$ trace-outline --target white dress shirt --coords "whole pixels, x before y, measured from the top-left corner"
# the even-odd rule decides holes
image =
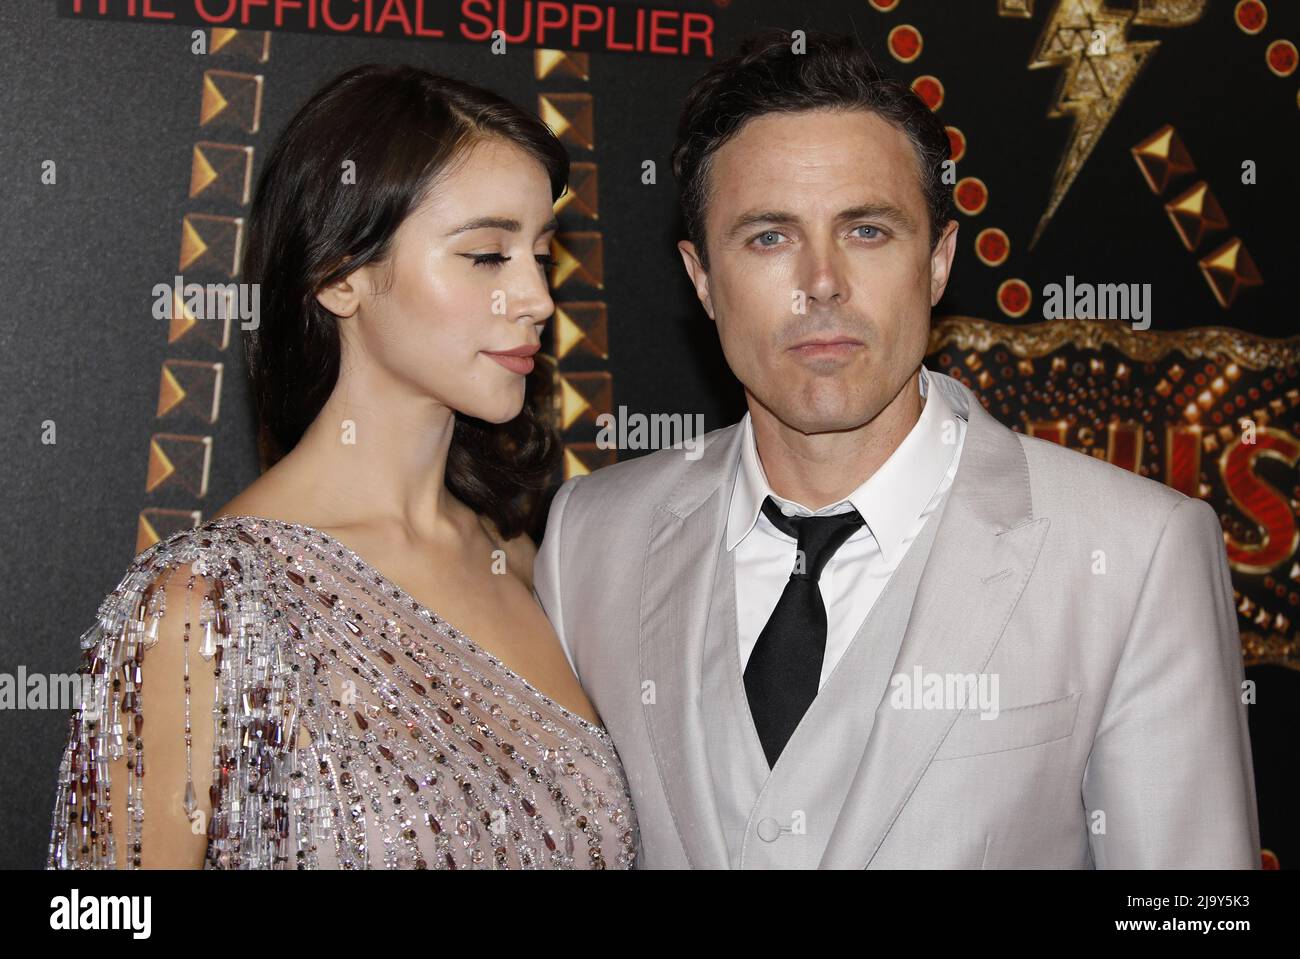
[[[932,374],[922,365],[919,388],[925,402],[917,423],[881,467],[846,498],[815,511],[772,493],[758,455],[748,412],[743,419],[742,452],[728,513],[726,548],[734,553],[739,651],[742,671],[794,568],[796,540],[776,528],[760,510],[769,494],[786,515],[829,515],[855,508],[866,522],[835,553],[823,570],[819,583],[827,615],[827,638],[819,686],[824,685],[928,517],[940,505],[955,476],[966,431],[966,421],[954,413],[940,390],[929,391],[927,377]]]

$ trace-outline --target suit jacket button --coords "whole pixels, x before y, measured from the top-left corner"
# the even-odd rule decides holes
[[[756,831],[759,837],[766,842],[773,842],[781,835],[781,828],[780,824],[776,819],[769,817],[765,817],[758,822]]]

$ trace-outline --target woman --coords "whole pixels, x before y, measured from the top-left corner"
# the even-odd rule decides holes
[[[520,499],[545,487],[559,449],[528,387],[541,332],[553,309],[546,278],[555,199],[563,192],[569,163],[561,144],[540,121],[483,89],[410,67],[363,66],[328,83],[291,121],[267,159],[252,208],[244,281],[260,285],[261,317],[245,341],[268,470],[207,522],[141,552],[81,640],[95,692],[71,718],[49,851],[49,868],[628,868],[636,859],[636,825],[618,757],[531,591],[532,548]]]

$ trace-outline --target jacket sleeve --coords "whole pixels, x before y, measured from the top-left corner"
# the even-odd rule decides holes
[[[1187,497],[1172,509],[1151,558],[1084,773],[1082,796],[1096,868],[1260,868],[1258,816],[1243,683],[1244,673],[1231,580],[1218,517],[1207,503]]]
[[[571,478],[562,485],[553,498],[543,539],[534,566],[534,592],[562,645],[574,674],[580,678],[569,639],[566,634],[563,616],[563,595],[561,583],[562,554],[562,528],[564,511],[581,476]]]

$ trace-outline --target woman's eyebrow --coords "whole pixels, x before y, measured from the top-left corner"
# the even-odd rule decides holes
[[[475,218],[450,231],[446,236],[452,236],[469,231],[488,228],[505,230],[509,232],[519,232],[522,228],[521,223],[516,219],[493,216],[484,216]],[[552,216],[542,227],[539,231],[539,235],[558,230],[559,226],[558,218]]]
[[[475,218],[450,231],[446,236],[451,236],[477,229],[489,228],[500,229],[512,232],[519,232],[522,228],[520,222],[514,219],[492,216],[484,216]]]

